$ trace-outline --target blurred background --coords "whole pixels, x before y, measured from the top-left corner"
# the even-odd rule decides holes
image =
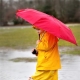
[[[18,9],[33,8],[41,11],[56,17],[57,18],[62,21],[66,23],[80,23],[80,0],[0,0],[0,26],[15,25],[20,25],[27,24],[26,22],[21,19],[17,19],[15,14]]]
[[[76,46],[70,43],[63,40],[60,40],[59,43],[59,48],[61,60],[62,68],[63,69],[59,70],[59,80],[80,80],[80,0],[0,0],[0,80],[28,80],[28,76],[29,77],[34,73],[36,66],[36,56],[32,55],[32,50],[36,45],[35,43],[38,38],[38,36],[34,29],[32,27],[28,22],[26,22],[20,18],[17,18],[16,16],[16,12],[18,9],[33,8],[41,11],[51,15],[57,18],[63,22],[70,27],[70,28],[74,34],[76,38],[78,45],[79,46]]]

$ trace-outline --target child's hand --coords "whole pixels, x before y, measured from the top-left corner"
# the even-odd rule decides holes
[[[40,40],[38,40],[37,39],[36,44],[39,44],[40,42]]]
[[[30,76],[28,80],[33,80]]]
[[[32,54],[36,55],[37,57],[38,55],[38,51],[35,49],[33,49],[32,52]]]

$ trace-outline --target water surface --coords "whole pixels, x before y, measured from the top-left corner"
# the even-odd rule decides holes
[[[10,59],[21,58],[26,58],[24,57],[29,58],[36,58],[34,57],[36,56],[32,55],[31,50],[23,50],[25,51],[21,50],[11,50],[5,49],[7,50],[0,50],[0,80],[28,80],[29,75],[30,76],[35,72],[36,62],[30,62],[20,61],[18,62],[10,61]],[[62,55],[61,58],[62,69],[59,70],[59,80],[80,80],[80,56],[70,55]]]

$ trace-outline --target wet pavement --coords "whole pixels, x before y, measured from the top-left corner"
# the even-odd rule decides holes
[[[36,56],[32,55],[30,50],[23,50],[25,51],[17,50],[11,50],[5,49],[7,50],[0,50],[0,80],[28,80],[29,75],[30,76],[35,72],[36,62],[28,62],[22,61],[24,62],[18,62],[10,61],[10,59],[19,58],[26,58],[24,57],[28,58],[32,58]],[[59,70],[59,80],[80,80],[80,56],[76,55],[70,55],[66,54],[68,55],[61,55],[61,59],[62,69]]]

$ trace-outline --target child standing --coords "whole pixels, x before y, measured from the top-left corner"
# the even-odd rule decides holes
[[[37,46],[36,49],[38,53],[37,55],[38,59],[37,57],[37,63],[36,70],[35,74],[30,77],[29,80],[58,80],[58,69],[62,68],[61,67],[60,61],[60,57],[58,49],[58,43],[57,45],[58,40],[59,39],[55,36],[43,30],[39,29],[35,27],[34,27],[38,32],[39,36],[40,34],[40,39],[36,41],[38,42],[36,42]]]

